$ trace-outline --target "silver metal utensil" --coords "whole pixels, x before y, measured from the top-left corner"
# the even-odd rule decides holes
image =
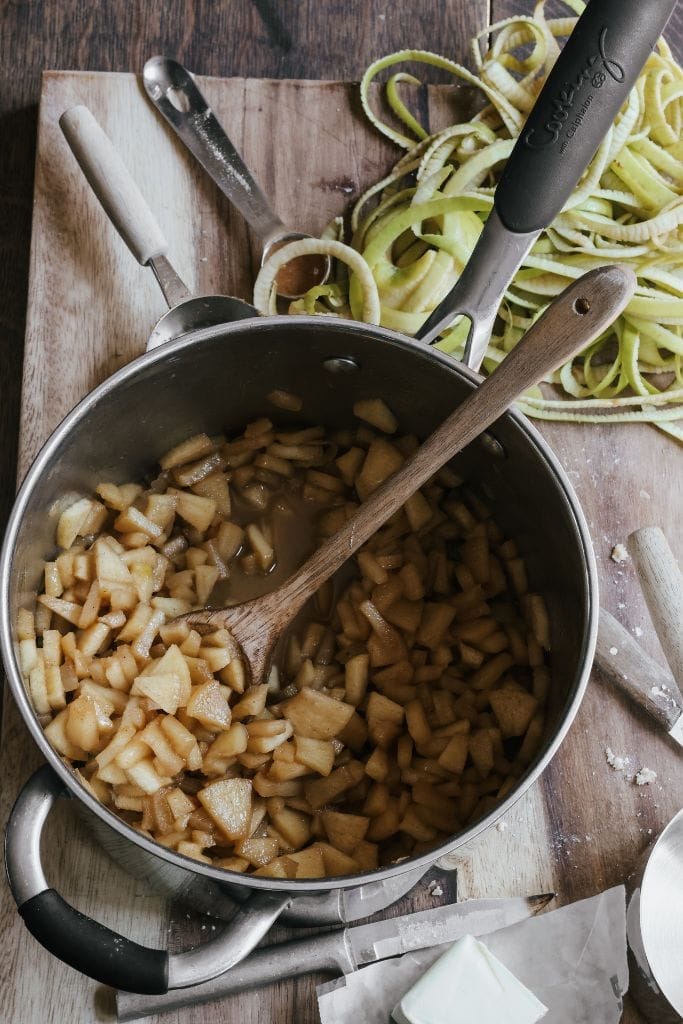
[[[312,237],[304,233],[289,230],[276,214],[217,119],[189,71],[175,60],[161,56],[155,56],[146,62],[143,73],[144,87],[151,101],[229,200],[240,212],[263,245],[262,263],[277,249],[289,242]],[[277,293],[285,298],[298,298],[314,285],[324,283],[329,276],[331,263],[327,255],[297,257],[275,280]]]
[[[148,349],[181,336],[192,330],[256,316],[254,307],[238,298],[219,295],[193,296],[174,269],[167,256],[168,243],[140,191],[110,140],[87,107],[79,105],[67,109],[60,118],[60,126],[69,145],[91,187],[117,231],[140,264],[151,268],[169,306],[169,311],[160,318],[151,334]]]
[[[511,280],[540,233],[560,213],[583,172],[604,139],[673,10],[677,0],[602,0],[589,4],[579,18],[530,111],[496,187],[493,205],[471,257],[453,288],[416,334],[429,344],[461,314],[471,321],[463,361],[477,370],[485,354],[500,303]]]
[[[365,965],[413,950],[455,941],[465,935],[486,935],[537,914],[551,901],[553,893],[527,897],[473,900],[438,907],[415,913],[262,948],[212,981],[159,996],[145,996],[119,991],[116,996],[118,1020],[124,1022],[182,1007],[216,1000],[233,993],[287,978],[317,972],[347,974]]]

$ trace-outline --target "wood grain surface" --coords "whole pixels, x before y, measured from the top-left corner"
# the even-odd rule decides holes
[[[196,288],[248,297],[258,256],[245,228],[150,110],[133,76],[56,73],[45,76],[40,116],[19,458],[20,475],[58,419],[90,388],[139,352],[164,304],[150,273],[138,267],[90,194],[57,129],[57,116],[71,103],[86,102],[110,134],[169,237],[179,272]],[[3,315],[2,490],[6,503],[11,492],[12,417],[16,409],[30,203],[31,118],[24,108],[37,97],[34,73],[41,59],[27,40],[38,11],[52,16],[46,62],[87,65],[99,38],[98,67],[139,67],[146,56],[164,48],[204,70],[275,74],[359,74],[369,58],[409,41],[441,49],[444,31],[461,42],[486,18],[481,6],[461,3],[429,20],[426,1],[408,24],[408,5],[394,5],[382,19],[384,4],[329,3],[326,20],[316,19],[312,4],[257,4],[169,4],[163,20],[160,4],[103,4],[101,13],[75,15],[48,3],[6,5],[5,44],[30,61],[3,117],[9,143],[0,153],[10,247],[0,253],[0,280],[11,296]],[[555,890],[561,903],[586,896],[625,879],[642,851],[683,802],[680,753],[614,692],[594,678],[571,731],[542,780],[506,815],[505,829],[495,829],[457,857],[459,898]],[[285,222],[315,233],[361,189],[384,173],[394,153],[358,116],[355,88],[339,83],[205,79],[201,86]],[[603,605],[633,632],[654,659],[663,660],[630,564],[611,561],[611,548],[639,526],[661,523],[676,554],[683,552],[683,521],[671,511],[680,507],[683,456],[672,440],[646,427],[548,426],[543,430],[574,483],[588,519],[599,565]],[[47,876],[76,907],[139,941],[181,949],[206,935],[206,923],[183,907],[168,907],[116,868],[88,836],[66,803],[50,823],[44,843]],[[0,896],[0,1020],[11,1024],[105,1021],[112,1008],[105,991],[52,959],[27,934],[3,885]],[[313,979],[308,978],[152,1019],[159,1024],[250,1024],[268,1019],[282,1024],[310,1024],[317,1020]],[[11,701],[6,700],[3,724],[0,820],[38,759]],[[606,764],[605,747],[630,760],[631,774],[644,765],[657,771],[656,783],[640,787]],[[431,89],[426,102],[436,124],[453,94]],[[422,884],[410,904],[414,910],[453,897],[453,877],[441,898],[430,897]],[[239,15],[231,37],[225,13],[199,27],[199,13],[220,8]],[[262,41],[269,30],[282,42],[289,32],[290,49]],[[299,32],[306,35],[310,68],[303,63]],[[623,1021],[633,1024],[640,1018],[628,1007]]]

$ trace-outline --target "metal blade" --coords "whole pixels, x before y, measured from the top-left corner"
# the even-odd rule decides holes
[[[142,995],[121,991],[116,994],[118,1020],[122,1022],[222,998],[233,993],[318,971],[337,975],[350,972],[365,964],[415,949],[455,940],[467,933],[481,935],[528,918],[543,909],[552,898],[553,893],[525,898],[475,900],[442,906],[371,924],[351,927],[258,949],[220,976],[202,984],[170,991],[162,995]]]
[[[455,941],[467,934],[475,936],[487,934],[525,919],[537,913],[553,898],[553,894],[544,894],[540,896],[473,900],[437,907],[391,919],[346,929],[346,938],[356,967],[398,955],[413,950]]]
[[[683,748],[683,713],[681,713],[676,720],[673,726],[669,731],[669,735]]]

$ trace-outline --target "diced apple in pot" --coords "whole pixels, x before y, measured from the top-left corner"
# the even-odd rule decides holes
[[[133,579],[129,569],[121,557],[104,538],[99,538],[92,547],[95,554],[95,574],[102,587],[104,582],[122,584],[131,584]]]
[[[316,878],[325,876],[325,868],[322,851],[318,845],[314,845],[296,853],[287,854],[288,859],[296,864],[296,878]]]
[[[176,676],[155,674],[157,675],[140,676],[135,680],[131,689],[131,694],[147,697],[169,714],[173,715],[179,707],[181,686]]]
[[[227,729],[231,721],[231,710],[218,682],[213,681],[194,687],[190,698],[187,704],[187,713],[202,723],[208,730],[213,731]]]
[[[242,841],[235,846],[236,855],[246,858],[253,866],[258,867],[264,866],[272,861],[277,857],[278,849],[278,843],[276,839],[267,837],[251,838]]]
[[[359,870],[359,864],[351,857],[327,843],[320,842],[315,844],[322,854],[325,870],[325,874],[330,876],[350,874],[356,874]]]
[[[160,776],[156,770],[151,758],[145,758],[137,762],[133,765],[125,769],[128,777],[131,782],[140,787],[145,793],[150,795],[154,793],[162,787],[170,784],[171,780],[170,777]]]
[[[331,810],[324,810],[321,816],[324,827],[331,845],[346,853],[351,854],[365,837],[371,820],[367,816],[344,813]]]
[[[538,702],[534,696],[525,691],[507,687],[491,692],[489,699],[490,703],[504,737],[511,737],[520,736],[524,734],[538,707]]]
[[[100,503],[87,498],[81,498],[62,512],[58,524],[56,534],[57,544],[64,549],[70,548],[78,536],[98,530],[102,525],[106,517],[106,509]]]
[[[251,780],[236,778],[211,783],[198,792],[198,798],[208,813],[229,840],[234,841],[247,838],[251,817],[252,785]]]
[[[335,750],[331,741],[311,738],[304,736],[295,737],[296,759],[300,764],[309,768],[324,776],[328,776],[333,768],[335,756]]]
[[[311,833],[309,816],[284,806],[280,811],[271,812],[270,816],[274,826],[285,840],[294,848],[301,848],[310,839]]]
[[[216,503],[212,499],[184,491],[170,491],[177,496],[177,512],[179,516],[202,533],[206,532],[216,513]]]
[[[99,745],[99,734],[97,708],[95,701],[87,695],[81,695],[68,705],[68,716],[66,724],[66,737],[70,742],[86,751],[94,751]]]
[[[172,645],[161,659],[153,661],[144,668],[131,687],[131,694],[145,696],[154,701],[161,708],[169,714],[174,714],[178,708],[186,705],[192,693],[190,671],[184,657],[176,645]]]
[[[295,735],[324,740],[331,739],[344,729],[354,712],[354,707],[341,701],[336,700],[307,687],[282,705],[282,714],[293,724]]]

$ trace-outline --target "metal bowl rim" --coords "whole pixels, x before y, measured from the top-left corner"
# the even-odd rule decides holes
[[[683,1005],[680,1001],[680,994],[675,1003],[673,997],[675,993],[667,992],[670,982],[671,958],[676,956],[675,950],[668,949],[669,957],[662,968],[662,944],[653,940],[661,930],[661,899],[653,901],[649,894],[653,889],[656,894],[666,888],[670,899],[670,892],[666,881],[662,880],[660,862],[672,833],[680,833],[683,838],[683,808],[667,824],[653,845],[648,855],[640,886],[639,914],[642,943],[650,970],[664,997],[678,1014],[683,1014]]]

